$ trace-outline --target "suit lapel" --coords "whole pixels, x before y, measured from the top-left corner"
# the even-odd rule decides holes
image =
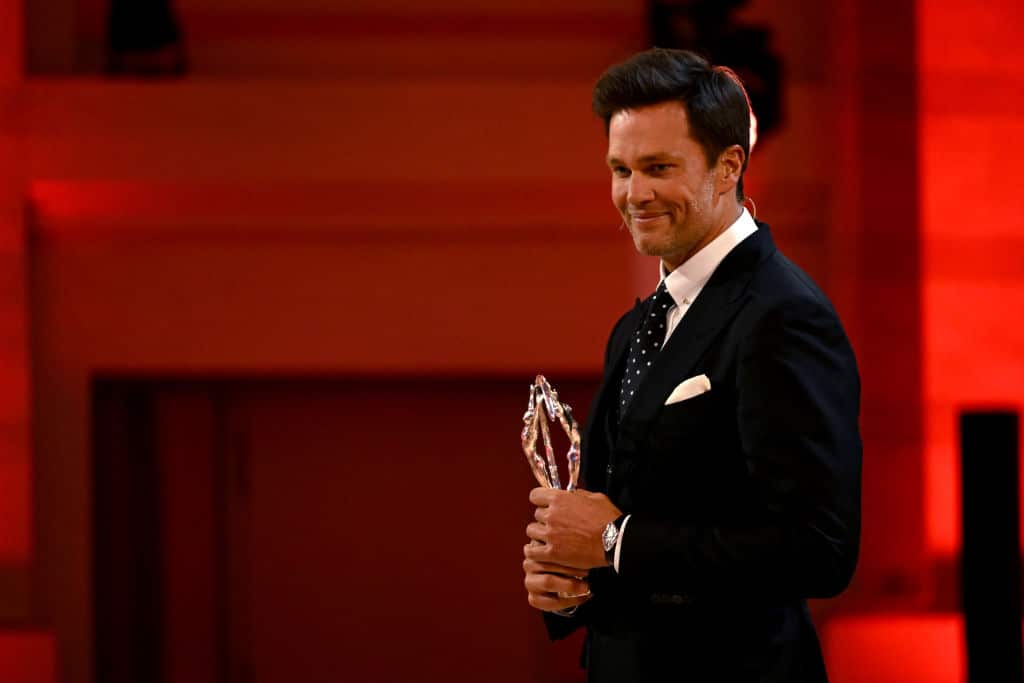
[[[640,322],[643,306],[641,300],[637,297],[633,311],[629,314],[628,319],[624,321],[619,334],[612,340],[609,359],[610,363],[605,373],[604,382],[617,382],[619,373],[617,371],[624,361],[629,348],[629,343],[633,332]]]
[[[775,250],[767,225],[759,223],[759,229],[733,249],[720,264],[670,337],[663,349],[655,358],[651,368],[639,386],[637,395],[630,404],[620,426],[615,450],[633,451],[643,439],[667,398],[678,382],[694,374],[698,362],[717,335],[732,319],[739,309],[742,296],[758,264]]]
[[[616,399],[618,395],[621,374],[620,370],[625,361],[632,330],[637,326],[641,316],[642,301],[637,299],[633,309],[622,323],[617,333],[609,341],[609,353],[601,384],[588,416],[583,442],[583,478],[589,490],[600,490],[593,487],[600,482],[603,487],[605,479],[603,468],[607,465],[608,451],[612,444],[611,435],[606,428],[608,418],[616,408]],[[603,457],[599,457],[598,448],[605,452]],[[603,449],[600,444],[607,444]]]

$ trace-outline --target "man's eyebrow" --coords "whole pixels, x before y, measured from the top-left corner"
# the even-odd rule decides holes
[[[656,153],[642,156],[636,161],[641,164],[650,163],[655,161],[674,160],[673,156],[668,153]],[[620,165],[625,165],[622,161],[616,157],[607,157],[607,163],[609,166]]]

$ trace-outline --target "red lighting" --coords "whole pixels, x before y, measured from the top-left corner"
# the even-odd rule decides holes
[[[964,630],[962,616],[953,614],[921,615],[887,615],[830,619],[822,634],[830,680],[834,683],[960,683],[966,679],[966,662],[964,650]]]
[[[40,632],[0,632],[0,679],[6,683],[54,683],[57,679],[55,661],[55,647],[54,638],[51,634]]]

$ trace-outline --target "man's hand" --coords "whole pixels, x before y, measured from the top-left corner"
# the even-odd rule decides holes
[[[562,610],[578,606],[590,598],[589,585],[583,580],[574,578],[573,574],[579,571],[561,565],[538,562],[527,558],[523,563],[525,575],[524,584],[528,593],[528,601],[531,606],[546,611]]]
[[[531,490],[530,501],[536,506],[535,517],[536,521],[528,525],[526,531],[529,538],[540,542],[525,546],[524,555],[529,560],[563,566],[582,574],[591,568],[607,566],[601,538],[606,525],[620,516],[621,512],[605,495],[581,490],[571,492],[541,487]]]

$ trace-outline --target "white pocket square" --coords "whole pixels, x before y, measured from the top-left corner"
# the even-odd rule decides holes
[[[670,405],[702,394],[711,390],[711,383],[706,375],[702,374],[687,379],[682,382],[671,392],[664,405]]]

